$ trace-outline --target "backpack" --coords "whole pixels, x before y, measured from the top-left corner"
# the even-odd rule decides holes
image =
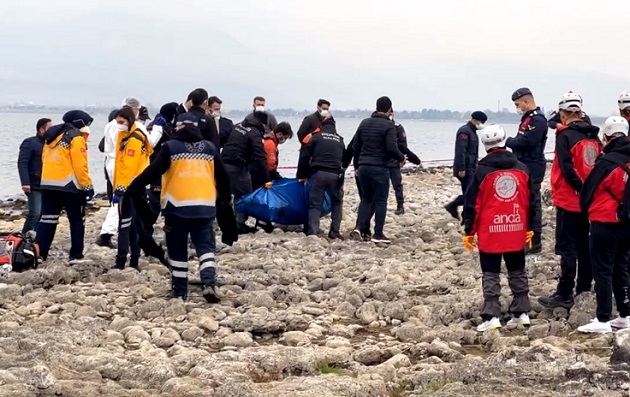
[[[622,168],[627,175],[628,176],[626,181],[622,199],[621,200],[615,196],[609,188],[605,189],[610,196],[619,204],[618,208],[617,213],[618,218],[623,222],[630,223],[630,169],[627,165],[625,161],[618,158],[610,158],[610,156],[606,156],[601,158],[602,159],[617,165]]]
[[[0,232],[0,266],[10,265],[12,271],[21,272],[31,269],[37,268],[39,257],[39,247],[30,238],[26,237],[20,233],[4,233]]]

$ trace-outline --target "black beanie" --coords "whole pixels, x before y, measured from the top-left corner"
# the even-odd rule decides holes
[[[484,123],[486,122],[488,118],[486,114],[484,112],[480,111],[476,111],[471,114],[471,118],[473,119],[481,122]]]
[[[177,113],[178,104],[175,102],[171,102],[173,103],[168,103],[163,105],[159,110],[159,114],[163,117],[168,121],[172,123]]]
[[[93,122],[93,118],[87,113],[83,111],[79,110],[73,110],[64,114],[62,120],[66,123],[72,124],[75,128],[79,129],[89,125]]]
[[[388,111],[392,108],[392,102],[389,97],[385,96],[378,98],[376,102],[376,111],[384,113]]]

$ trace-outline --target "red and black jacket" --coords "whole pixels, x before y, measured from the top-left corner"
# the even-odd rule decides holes
[[[517,160],[516,155],[506,150],[498,149],[492,151],[478,163],[473,182],[466,192],[464,210],[464,223],[466,235],[473,235],[477,234],[479,251],[487,253],[495,253],[516,252],[524,249],[526,232],[531,229],[531,208],[534,201],[532,183],[527,166]]]
[[[597,158],[602,150],[602,145],[597,136],[599,129],[585,121],[581,120],[565,126],[559,124],[556,135],[555,154],[551,170],[551,187],[553,206],[572,212],[580,212],[579,193],[581,192],[584,181],[594,166]]]
[[[618,159],[630,165],[630,141],[626,136],[615,139],[603,148],[604,154],[597,160],[593,169],[585,181],[580,196],[580,205],[583,212],[588,212],[590,222],[619,223],[618,210],[619,204],[624,198],[624,192],[626,181],[628,177],[624,170],[619,166],[609,161],[604,160],[605,157]]]

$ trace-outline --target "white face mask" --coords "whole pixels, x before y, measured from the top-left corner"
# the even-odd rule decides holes
[[[120,132],[121,131],[128,131],[129,127],[125,124],[117,124],[117,126]]]
[[[485,124],[483,123],[482,123],[480,124],[479,124],[476,126],[477,130],[483,130],[481,129],[485,128]]]
[[[517,107],[516,112],[517,114],[521,116],[525,113],[522,109],[518,108]]]
[[[255,108],[255,112],[265,112],[265,106],[256,106]]]
[[[322,118],[329,116],[330,114],[329,110],[325,109],[321,109],[319,113]]]
[[[221,116],[221,112],[219,111],[212,111],[212,117],[216,118],[220,118]]]
[[[394,118],[392,114],[391,116],[390,114],[389,119],[393,121]]]

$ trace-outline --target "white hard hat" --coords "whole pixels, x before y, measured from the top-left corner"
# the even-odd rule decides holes
[[[609,137],[614,135],[618,133],[622,133],[627,135],[629,130],[629,126],[628,122],[625,118],[618,116],[612,116],[607,119],[604,124],[600,131],[602,135]]]
[[[623,110],[629,107],[630,107],[630,90],[626,90],[620,94],[618,101],[618,105],[620,110]]]
[[[504,129],[499,125],[493,124],[487,126],[479,132],[481,141],[484,145],[486,150],[499,147],[504,147],[507,139],[507,136]]]
[[[563,110],[573,112],[582,111],[582,98],[579,94],[569,91],[563,95],[558,104],[559,110]]]

